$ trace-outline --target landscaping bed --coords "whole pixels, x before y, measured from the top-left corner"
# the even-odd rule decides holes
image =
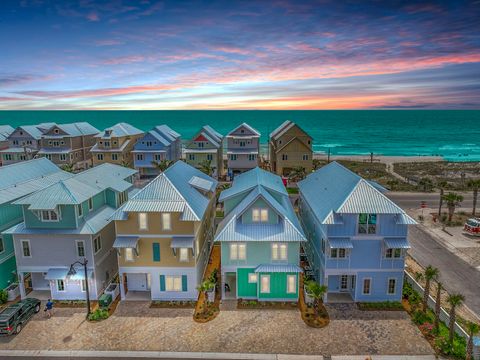
[[[301,308],[301,314],[302,318],[306,325],[316,328],[322,328],[328,325],[330,320],[328,313],[323,303],[319,306],[318,313],[318,317],[315,313],[314,307],[309,305],[305,304],[305,308],[302,310]]]
[[[52,300],[54,304],[54,307],[61,308],[86,308],[88,303],[84,300]],[[91,305],[93,309],[94,307],[94,301],[91,301]]]
[[[150,307],[151,308],[195,308],[196,301],[163,301],[155,300],[151,302]]]
[[[385,301],[383,302],[363,302],[357,303],[359,310],[366,311],[403,311],[405,310],[402,303],[401,302]]]
[[[244,299],[237,299],[237,309],[273,309],[280,310],[284,309],[289,310],[295,309],[299,306],[297,302],[289,302],[267,301],[250,300]]]

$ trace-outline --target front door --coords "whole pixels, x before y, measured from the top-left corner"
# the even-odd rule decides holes
[[[340,291],[348,291],[348,275],[341,275],[340,280]]]

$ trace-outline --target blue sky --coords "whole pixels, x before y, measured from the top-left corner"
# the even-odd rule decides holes
[[[356,2],[352,1],[169,1],[141,0],[137,1],[107,0],[103,1],[3,0],[0,4],[0,109],[342,109],[397,108],[480,109],[480,1],[423,2],[385,1]]]

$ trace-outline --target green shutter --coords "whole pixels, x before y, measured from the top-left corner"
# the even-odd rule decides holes
[[[187,275],[182,275],[182,291],[185,291],[183,292],[187,291]]]
[[[159,262],[160,260],[160,244],[158,243],[154,243],[152,244],[153,248],[153,261],[155,262]]]
[[[165,291],[165,277],[164,275],[160,275],[160,291]]]

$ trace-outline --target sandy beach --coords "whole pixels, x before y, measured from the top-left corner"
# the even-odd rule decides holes
[[[389,156],[373,155],[373,161],[387,164],[400,163],[423,162],[432,162],[445,161],[442,157],[438,156]],[[363,162],[370,162],[371,160],[370,155],[331,155],[330,158],[331,161],[340,160],[354,161]],[[313,158],[326,161],[328,156],[326,154],[314,153]]]

